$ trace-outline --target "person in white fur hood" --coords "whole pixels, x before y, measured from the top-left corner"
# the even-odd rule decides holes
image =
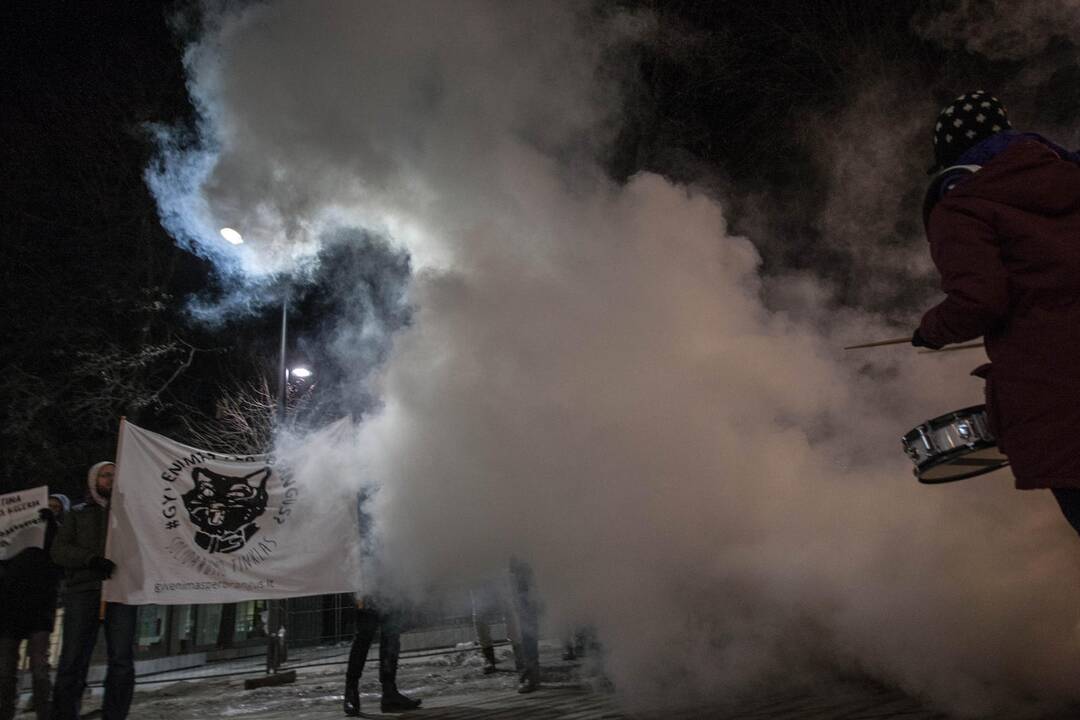
[[[73,509],[58,532],[51,550],[52,560],[65,570],[63,641],[54,690],[52,720],[78,720],[90,662],[100,626],[101,583],[111,575],[116,566],[113,560],[105,557],[108,511],[116,469],[112,460],[95,463],[88,471],[87,488],[90,501]],[[106,603],[104,618],[108,660],[102,716],[106,720],[122,720],[127,717],[134,690],[134,644],[137,615],[137,607],[118,603]]]

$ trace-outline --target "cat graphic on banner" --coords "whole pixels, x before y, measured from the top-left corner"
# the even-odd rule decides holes
[[[125,422],[121,426],[116,480],[111,511],[107,554],[118,566],[103,590],[106,600],[131,604],[174,604],[231,602],[355,591],[360,574],[352,553],[342,551],[357,534],[354,502],[335,502],[325,495],[344,483],[319,482],[301,467],[286,467],[270,455],[231,455],[193,448]],[[311,436],[317,444],[320,435],[341,434],[349,425],[344,419]]]
[[[0,560],[8,560],[29,547],[43,547],[46,525],[39,512],[48,507],[48,490],[46,485],[31,489],[0,495]]]

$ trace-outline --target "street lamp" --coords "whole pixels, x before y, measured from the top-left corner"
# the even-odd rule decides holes
[[[219,232],[224,239],[231,244],[236,245],[243,244],[243,239],[241,234],[234,229],[227,227],[223,227]]]
[[[278,426],[284,425],[286,390],[289,372],[286,365],[288,296],[287,290],[282,299],[277,409],[276,415]],[[267,673],[276,672],[282,661],[282,636],[272,628],[280,628],[281,606],[273,600],[268,600],[266,628],[267,634]],[[243,245],[243,236],[231,227],[222,227],[219,232],[223,239],[233,245]],[[299,377],[308,377],[312,373],[305,368],[296,368],[307,374]]]
[[[286,376],[290,378],[296,378],[301,380],[305,380],[314,374],[311,370],[305,367],[297,367],[286,371]]]

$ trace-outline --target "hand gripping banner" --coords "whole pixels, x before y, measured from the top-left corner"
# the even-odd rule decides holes
[[[268,455],[231,455],[199,450],[123,421],[110,517],[108,557],[116,563],[116,569],[103,590],[105,600],[133,604],[188,604],[232,602],[354,591],[359,582],[356,552],[357,521],[355,496],[349,497],[347,478],[323,478],[303,467],[283,467]],[[348,430],[345,419],[313,435],[312,444]]]

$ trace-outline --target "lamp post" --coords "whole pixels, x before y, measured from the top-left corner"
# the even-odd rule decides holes
[[[285,406],[288,378],[288,372],[286,365],[287,325],[288,303],[287,289],[283,297],[282,304],[278,382],[277,417],[277,426],[283,426],[285,418]]]
[[[267,620],[265,624],[267,643],[266,670],[267,674],[276,673],[283,659],[284,653],[281,622],[281,604],[271,599],[267,601]],[[286,366],[288,306],[288,295],[287,290],[282,299],[277,398],[275,417],[275,423],[279,428],[284,424],[288,374]],[[242,234],[230,227],[224,227],[219,231],[223,239],[233,245],[243,245]]]

